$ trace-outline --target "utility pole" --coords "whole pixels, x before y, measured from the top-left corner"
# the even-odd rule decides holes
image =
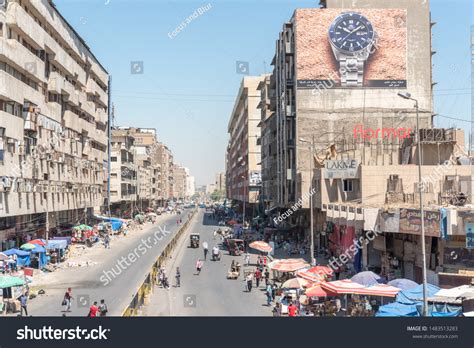
[[[111,138],[112,134],[111,130],[113,121],[115,116],[115,108],[111,100],[112,75],[109,76],[108,97],[108,125],[107,129],[108,143],[108,162],[107,167],[108,165],[107,174],[108,178],[107,183],[107,207],[108,217],[111,217],[111,204],[110,199],[111,196],[110,192],[111,173]]]

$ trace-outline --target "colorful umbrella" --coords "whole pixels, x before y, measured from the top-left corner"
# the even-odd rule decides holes
[[[272,247],[267,243],[262,241],[255,241],[251,243],[250,242],[249,247],[257,250],[263,252],[270,252],[272,251]]]
[[[414,288],[418,286],[419,285],[415,282],[409,279],[401,278],[397,279],[395,279],[388,282],[387,284],[403,290],[409,290]]]
[[[237,224],[237,221],[233,220],[231,220],[226,223],[229,225],[233,225]]]
[[[378,285],[371,286],[360,290],[359,294],[370,296],[394,297],[396,297],[398,293],[402,290],[401,289],[385,284],[376,284]]]
[[[353,282],[366,286],[370,286],[377,285],[381,279],[381,277],[373,272],[369,271],[366,271],[355,274],[351,279]]]
[[[275,260],[269,264],[269,268],[275,271],[284,272],[294,272],[304,268],[309,267],[309,265],[305,260],[301,259],[284,259],[280,260]]]
[[[306,280],[301,278],[292,278],[283,283],[281,287],[283,288],[290,289],[300,289],[304,287],[310,283]]]
[[[21,286],[25,284],[25,281],[22,279],[18,277],[8,276],[0,276],[0,289],[8,288],[12,287]]]
[[[324,280],[324,279],[323,275],[322,275],[311,273],[307,270],[300,270],[296,272],[296,276],[300,277],[304,279],[314,283],[318,283]]]
[[[348,279],[340,280],[329,282],[322,282],[321,287],[326,291],[337,294],[361,294],[361,290],[365,289],[366,287],[358,283],[352,281]]]
[[[82,231],[86,230],[90,230],[94,229],[90,226],[83,224],[77,226],[75,226],[74,229],[77,229]]]
[[[307,288],[305,292],[305,295],[309,297],[326,297],[328,296],[328,292],[327,292],[322,288],[320,284],[317,284]]]
[[[47,244],[45,240],[40,239],[36,239],[28,242],[30,244],[34,244],[44,246]]]
[[[321,275],[328,276],[332,276],[334,272],[334,271],[331,267],[327,266],[316,266],[307,270],[307,272],[316,274]]]
[[[20,249],[25,250],[32,250],[36,248],[37,246],[38,245],[27,243],[25,244],[23,244],[20,248]]]

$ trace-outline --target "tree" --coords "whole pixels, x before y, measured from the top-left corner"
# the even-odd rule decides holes
[[[224,191],[215,190],[210,196],[210,198],[214,201],[218,201],[222,199],[225,195]]]

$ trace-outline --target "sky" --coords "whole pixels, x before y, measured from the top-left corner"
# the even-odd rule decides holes
[[[270,72],[272,59],[275,51],[275,41],[284,22],[289,20],[296,8],[318,7],[318,0],[238,0],[55,0],[58,9],[84,39],[99,60],[112,76],[112,100],[115,106],[115,125],[157,128],[158,139],[171,147],[176,163],[189,168],[198,185],[213,183],[217,172],[224,171],[227,142],[227,125],[243,75],[236,73],[236,61],[249,61],[251,76]],[[434,67],[433,78],[437,83],[435,90],[435,112],[442,116],[435,118],[435,127],[455,126],[469,130],[471,122],[471,88],[470,28],[474,18],[472,0],[431,0],[432,20],[437,23],[433,30]],[[179,31],[178,26],[200,7],[202,13]],[[138,71],[131,66],[144,68]]]

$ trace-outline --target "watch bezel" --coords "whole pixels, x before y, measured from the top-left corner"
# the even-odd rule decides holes
[[[339,14],[332,22],[329,28],[328,33],[328,39],[332,47],[342,53],[349,55],[356,55],[362,52],[369,50],[376,40],[377,35],[374,27],[370,20],[361,13],[357,12],[349,11],[351,12],[344,12]],[[372,34],[366,47],[360,48],[362,49],[352,51],[341,48],[335,45],[331,37],[331,33],[335,33],[335,25],[344,17],[352,15],[350,14],[359,16],[367,22],[368,31],[372,33]]]

